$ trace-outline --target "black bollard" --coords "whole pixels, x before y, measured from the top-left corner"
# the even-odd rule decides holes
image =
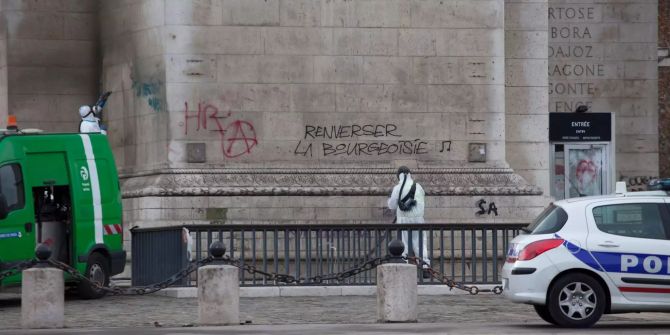
[[[51,256],[52,252],[49,246],[43,243],[41,243],[36,247],[35,251],[35,255],[38,260],[38,261],[35,267],[41,267],[39,268],[49,267],[50,265],[48,261]]]
[[[405,263],[405,261],[402,256],[403,253],[405,249],[404,243],[400,240],[395,239],[397,240],[392,240],[388,245],[388,249],[390,257],[390,263]]]
[[[224,244],[220,241],[215,241],[210,244],[209,249],[209,253],[214,259],[213,264],[223,264],[223,256],[225,255],[226,249]]]

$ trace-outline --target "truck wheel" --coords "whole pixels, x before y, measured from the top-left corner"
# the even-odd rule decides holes
[[[533,305],[536,312],[538,316],[539,316],[545,321],[554,325],[556,325],[556,321],[552,318],[546,305]]]
[[[106,287],[109,285],[110,271],[109,261],[106,257],[99,253],[92,253],[88,259],[86,271],[84,275],[90,280]],[[78,292],[80,297],[84,299],[97,299],[103,297],[106,293],[105,291],[97,288],[91,284],[85,281],[81,281],[78,285]]]
[[[599,282],[592,277],[588,275],[580,273],[573,273],[561,277],[554,283],[550,289],[547,306],[550,315],[559,327],[584,328],[594,325],[600,318],[604,312],[606,301],[604,290]]]

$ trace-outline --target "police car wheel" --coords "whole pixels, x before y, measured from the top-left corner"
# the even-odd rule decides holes
[[[534,308],[536,312],[542,319],[543,320],[549,323],[556,325],[556,322],[552,317],[549,312],[548,306],[544,305],[534,305]]]
[[[84,275],[91,281],[96,282],[105,286],[109,286],[110,268],[108,259],[99,253],[94,253],[89,256],[86,272]],[[82,280],[78,285],[78,292],[80,297],[84,299],[95,299],[103,297],[106,292],[97,288],[90,283]]]
[[[582,273],[573,273],[561,277],[551,286],[548,298],[548,310],[550,315],[555,321],[557,325],[562,327],[581,328],[589,327],[595,324],[600,318],[604,312],[606,302],[605,293],[599,282],[590,276]]]

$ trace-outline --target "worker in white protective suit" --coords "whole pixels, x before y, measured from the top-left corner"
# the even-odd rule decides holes
[[[96,105],[92,107],[85,105],[79,108],[79,112],[81,119],[79,127],[79,133],[99,133],[106,134],[106,130],[100,125],[100,120],[98,116],[101,112],[102,108]]]
[[[425,193],[422,186],[412,180],[409,168],[402,166],[397,170],[397,175],[399,182],[394,187],[388,202],[388,208],[392,210],[396,210],[396,222],[400,224],[424,224]],[[428,245],[426,236],[426,232],[412,231],[412,240],[411,246],[414,252],[415,256],[419,257],[425,262],[423,265],[423,278],[430,278],[430,273],[426,270],[430,264],[430,255],[428,252]],[[407,257],[410,246],[408,235],[408,231],[402,231],[402,240],[405,246],[403,256]],[[421,241],[418,239],[421,234]]]

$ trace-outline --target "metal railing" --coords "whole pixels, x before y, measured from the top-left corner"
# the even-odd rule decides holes
[[[509,241],[527,224],[368,224],[322,225],[195,225],[132,230],[132,285],[146,285],[168,277],[184,268],[189,262],[188,240],[191,239],[190,261],[206,258],[210,243],[217,240],[225,244],[228,256],[262,271],[290,275],[300,278],[306,278],[345,271],[373,258],[386,255],[386,246],[392,239],[401,239],[402,231],[407,231],[409,237],[414,232],[426,235],[427,248],[432,268],[459,282],[477,284],[496,284],[500,282],[500,270],[504,262]],[[325,282],[319,285],[374,285],[376,281],[376,270],[371,270],[339,282],[335,281]],[[256,275],[240,271],[240,286],[271,286],[276,284]],[[197,275],[177,284],[183,286],[197,285]],[[436,280],[419,277],[420,284],[439,284]],[[408,238],[408,251],[413,251],[412,239]],[[419,250],[423,249],[423,239],[419,238]]]

